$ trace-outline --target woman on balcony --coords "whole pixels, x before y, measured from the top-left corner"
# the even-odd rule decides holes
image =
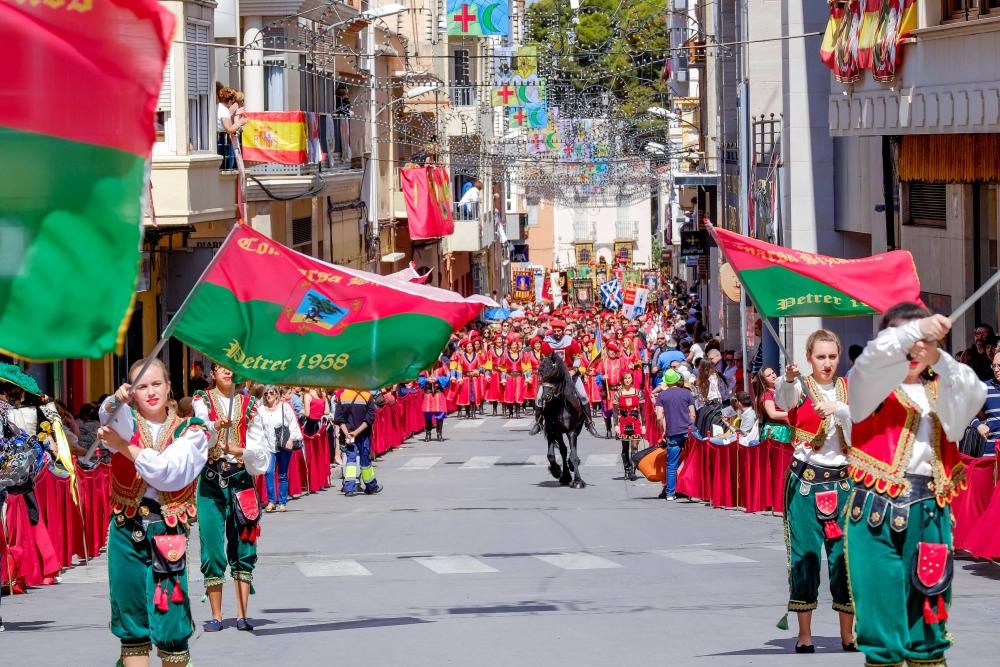
[[[224,158],[220,169],[229,170],[236,168],[235,154],[233,147],[238,131],[247,123],[245,118],[241,113],[234,119],[230,110],[237,102],[238,91],[229,87],[221,87],[217,86],[217,153]]]

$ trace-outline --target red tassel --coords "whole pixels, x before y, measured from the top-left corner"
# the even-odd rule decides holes
[[[168,611],[168,595],[161,587],[161,583],[157,583],[157,595],[153,596],[156,598],[155,605],[158,611],[163,612]]]
[[[834,520],[829,520],[824,523],[824,531],[826,538],[831,540],[838,539],[844,535],[838,523]]]
[[[939,619],[932,609],[930,602],[930,598],[926,596],[923,608],[923,615],[925,624],[932,625],[938,623]]]
[[[948,613],[947,606],[942,595],[938,597],[937,612],[938,619],[941,623],[948,620]]]
[[[177,604],[183,603],[184,599],[184,594],[182,589],[179,583],[175,583],[171,597],[171,602]]]
[[[163,592],[160,581],[158,582],[154,590],[153,601],[153,605],[158,608],[160,603],[160,599]]]

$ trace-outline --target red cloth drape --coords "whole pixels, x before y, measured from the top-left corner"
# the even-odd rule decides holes
[[[962,455],[962,459],[966,467],[968,489],[955,498],[952,504],[952,515],[954,519],[953,540],[955,549],[966,549],[968,540],[973,536],[976,525],[989,506],[996,487],[997,460],[993,457],[985,458],[973,458]]]

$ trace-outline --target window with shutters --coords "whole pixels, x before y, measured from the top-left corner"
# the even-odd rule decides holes
[[[270,111],[285,111],[285,72],[284,61],[280,59],[265,59],[264,64],[265,88],[265,110]]]
[[[188,123],[188,138],[189,148],[192,152],[214,150],[211,141],[213,123],[216,119],[216,107],[210,69],[211,63],[210,47],[207,45],[210,40],[210,24],[189,19],[186,24],[186,83]]]
[[[156,137],[153,149],[153,154],[176,153],[176,145],[174,133],[172,100],[173,92],[172,54],[172,48],[166,62],[154,119]]]
[[[293,218],[291,228],[291,240],[290,247],[299,252],[306,254],[311,254],[312,248],[312,217]]]
[[[947,186],[943,183],[933,183],[917,181],[909,181],[902,184],[905,191],[903,198],[906,204],[906,210],[903,217],[905,224],[912,225],[945,228],[947,224]]]

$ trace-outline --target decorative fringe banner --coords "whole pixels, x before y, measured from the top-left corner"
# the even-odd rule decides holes
[[[946,135],[903,135],[901,143],[898,167],[899,179],[903,181],[916,181],[944,183],[963,183],[981,181],[1000,181],[1000,134],[950,134]]]

